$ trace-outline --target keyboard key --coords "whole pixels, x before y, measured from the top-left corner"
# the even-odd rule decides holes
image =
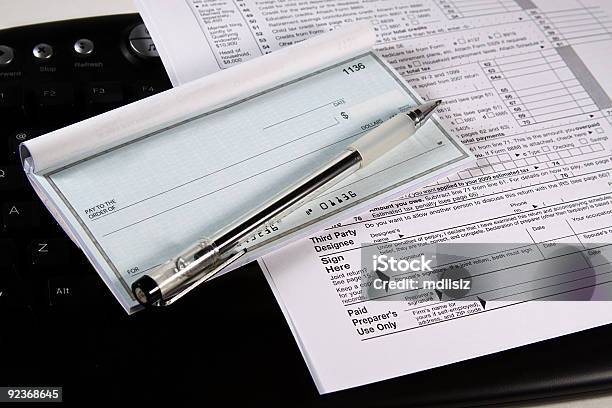
[[[23,109],[24,103],[23,92],[19,87],[11,86],[4,86],[0,85],[0,117],[15,121],[22,118],[24,110]]]
[[[12,47],[4,45],[0,45],[0,67],[5,67],[11,64],[14,60],[15,55],[15,51]]]
[[[118,106],[123,102],[124,96],[120,83],[116,82],[102,82],[98,83],[91,83],[85,90],[86,100],[91,109],[95,112],[109,110]]]
[[[18,295],[18,281],[12,268],[8,267],[0,267],[0,315],[15,306],[23,302]]]
[[[32,202],[19,202],[7,202],[2,205],[2,220],[4,231],[17,231],[24,230],[39,226],[39,220],[40,210],[35,211],[35,208]]]
[[[12,239],[4,238],[0,240],[0,266],[3,270],[6,268],[11,266],[14,260],[15,245]]]
[[[71,261],[68,259],[70,242],[66,239],[56,238],[44,238],[40,239],[33,239],[30,243],[30,261],[32,265],[37,266],[45,266],[43,267],[54,266],[63,264],[67,264]]]
[[[0,239],[0,312],[7,310],[10,306],[14,305],[17,299],[17,281],[13,265],[15,249],[14,242],[10,239]]]
[[[19,146],[22,142],[33,138],[45,133],[43,130],[37,129],[20,129],[15,132],[9,137],[8,146],[8,153],[6,156],[9,163],[20,163],[19,156]]]
[[[6,166],[0,166],[0,192],[6,192],[20,190],[26,187],[25,182],[25,177],[22,169],[15,165],[10,165]]]
[[[23,102],[23,94],[20,88],[15,86],[0,86],[0,109],[21,109]]]
[[[35,89],[36,98],[39,106],[43,107],[72,106],[74,102],[74,94],[72,86],[65,84],[44,84]]]
[[[74,104],[74,91],[71,85],[65,84],[44,84],[34,89],[36,111],[39,118],[43,118],[47,120],[58,120],[67,115],[71,115]]]
[[[134,86],[134,93],[137,99],[142,99],[153,95],[163,91],[167,89],[167,86],[163,82],[155,81],[138,81]]]
[[[8,308],[9,307],[9,303],[14,295],[13,294],[14,286],[11,286],[1,280],[0,281],[0,312]],[[0,270],[1,275],[7,272]]]
[[[82,296],[81,289],[80,278],[76,276],[70,276],[56,277],[48,279],[49,301],[50,306],[75,306],[79,304]]]

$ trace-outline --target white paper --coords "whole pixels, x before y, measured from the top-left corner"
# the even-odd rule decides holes
[[[478,155],[478,165],[405,197],[369,211],[263,258],[261,263],[321,393],[333,391],[442,365],[612,322],[612,302],[532,302],[511,304],[482,295],[471,299],[469,313],[447,321],[436,322],[436,316],[417,319],[405,302],[371,301],[350,305],[351,294],[340,290],[361,282],[347,283],[348,276],[363,268],[359,245],[375,240],[394,242],[418,240],[457,242],[528,244],[544,269],[556,267],[545,252],[556,242],[571,242],[585,247],[584,259],[601,256],[607,259],[595,268],[595,295],[610,287],[609,245],[612,234],[610,161],[612,102],[611,62],[606,53],[612,46],[610,2],[587,0],[410,1],[326,2],[249,1],[229,2],[138,0],[174,82],[180,83],[262,54],[260,38],[273,50],[348,21],[369,20],[376,26],[379,52],[427,99],[444,98],[440,119]],[[378,316],[391,311],[398,315],[382,323],[394,322],[395,327],[353,323],[349,311],[366,306],[364,317]],[[189,35],[169,34],[168,25],[180,19]],[[332,244],[339,247],[317,252],[316,246]],[[194,63],[182,64],[180,59],[189,52]],[[599,254],[588,253],[593,245],[602,246]],[[189,45],[179,51],[177,41]],[[342,271],[329,272],[329,267],[340,267]]]

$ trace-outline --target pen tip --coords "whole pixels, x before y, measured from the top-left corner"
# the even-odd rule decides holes
[[[428,120],[435,110],[442,102],[442,100],[436,100],[434,101],[429,101],[415,108],[409,115],[415,122],[418,128],[420,126]]]

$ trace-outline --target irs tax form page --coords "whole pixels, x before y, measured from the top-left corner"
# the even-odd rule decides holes
[[[374,24],[378,38],[377,51],[426,99],[444,99],[438,112],[442,124],[477,155],[477,165],[345,221],[264,257],[260,262],[289,323],[320,392],[330,392],[447,364],[612,322],[611,284],[612,186],[610,154],[612,96],[612,5],[602,0],[486,0],[258,1],[252,0],[220,1],[175,0],[173,12],[159,0],[140,0],[141,10],[175,84],[222,69],[350,22],[369,20]],[[456,254],[432,265],[432,270],[380,270],[373,260],[377,254],[409,260],[442,252]],[[389,287],[403,279],[469,282],[467,286]],[[177,34],[165,35],[170,19],[176,30],[188,32],[187,47],[176,47]]]

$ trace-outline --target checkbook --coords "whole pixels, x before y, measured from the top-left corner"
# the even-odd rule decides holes
[[[372,48],[375,38],[372,28],[365,23],[346,26],[167,91],[23,143],[19,150],[26,175],[43,203],[73,241],[78,245],[128,314],[140,309],[130,290],[131,283],[201,237],[210,234],[265,201],[343,150],[350,142],[395,114],[422,102],[416,93]],[[236,267],[291,242],[457,170],[474,162],[469,150],[448,133],[434,117],[415,135],[362,172],[357,172],[274,225],[269,226],[248,242],[249,254]]]

